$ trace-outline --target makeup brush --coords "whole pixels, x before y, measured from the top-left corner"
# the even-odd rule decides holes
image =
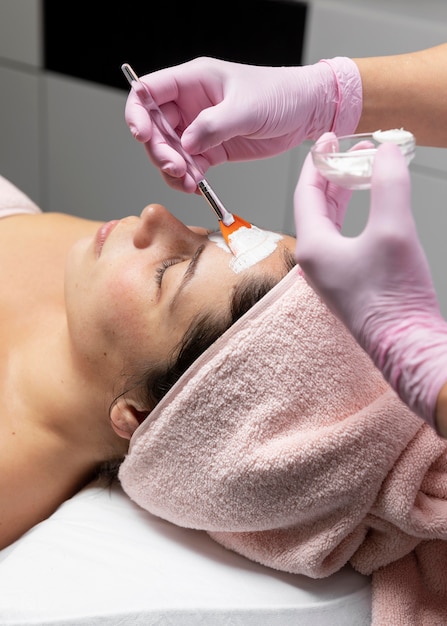
[[[244,242],[246,230],[253,228],[250,223],[225,209],[222,203],[196,164],[193,158],[184,150],[179,137],[175,131],[170,125],[160,109],[152,97],[148,88],[139,78],[130,65],[126,63],[120,67],[131,87],[136,83],[143,85],[144,95],[140,89],[137,94],[145,108],[150,112],[151,120],[166,140],[184,159],[187,164],[190,175],[194,178],[201,193],[215,213],[218,219],[221,232],[224,239],[233,254],[237,255],[244,251]]]

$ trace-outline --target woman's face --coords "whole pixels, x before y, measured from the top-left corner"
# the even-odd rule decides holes
[[[107,223],[100,227],[95,236],[81,239],[71,250],[67,263],[65,285],[66,308],[70,334],[76,355],[83,357],[92,369],[116,380],[119,375],[129,375],[129,368],[165,361],[181,340],[193,319],[198,313],[215,312],[227,313],[233,287],[249,274],[268,273],[279,280],[285,273],[282,251],[286,247],[294,254],[295,240],[284,235],[274,253],[246,270],[236,274],[230,266],[232,255],[221,246],[209,239],[206,229],[186,226],[159,204],[146,206],[139,217],[133,216]]]

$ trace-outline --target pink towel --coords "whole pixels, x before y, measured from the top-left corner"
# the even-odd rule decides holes
[[[326,309],[296,268],[195,362],[135,433],[119,475],[124,489],[135,502],[154,514],[181,526],[203,529],[224,546],[269,567],[318,578],[328,576],[349,562],[360,572],[373,575],[373,625],[434,625],[447,623],[447,443],[404,406],[339,321]]]
[[[5,217],[11,215],[25,213],[39,213],[41,210],[32,200],[8,180],[0,175],[0,217]]]

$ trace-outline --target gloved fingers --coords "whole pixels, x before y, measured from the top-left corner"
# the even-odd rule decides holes
[[[167,185],[176,190],[187,193],[195,193],[200,194],[198,189],[197,184],[193,178],[187,173],[181,177],[173,177],[166,173],[161,172],[163,178]]]
[[[328,214],[329,210],[326,197],[327,182],[313,165],[312,156],[308,154],[304,163],[294,194],[294,207],[296,238],[295,258],[306,272],[311,271],[312,266],[321,259],[320,250],[327,247],[327,242],[332,240],[332,235],[336,233],[340,237],[337,228]]]
[[[166,142],[163,138],[153,136],[152,139],[144,144],[148,156],[150,160],[162,173],[167,175],[172,179],[180,179],[184,177],[187,172],[187,166],[185,161],[177,151],[168,144]]]
[[[160,171],[164,180],[171,188],[188,193],[198,192],[197,187],[197,180],[189,170],[187,165],[183,158],[165,141],[157,129],[154,129],[154,135],[151,140],[144,145],[145,149],[150,160]],[[209,162],[201,156],[193,157],[197,166],[204,176],[209,167]]]
[[[202,109],[185,130],[183,137],[183,143],[186,149],[192,154],[203,153],[232,139],[239,136],[246,138],[254,135],[257,130],[255,123],[256,116],[253,116],[253,106],[246,102],[240,103],[240,95],[234,98],[229,95],[216,104]]]
[[[180,128],[181,119],[178,108],[174,102],[170,101],[164,103],[158,104],[157,100],[153,97],[149,87],[144,85],[141,80],[138,82],[134,82],[126,102],[125,111],[125,118],[126,122],[129,127],[134,138],[143,143],[147,142],[152,136],[151,104],[153,100],[157,103],[164,117],[170,126],[174,129]]]
[[[328,182],[325,193],[327,198],[329,212],[328,215],[340,231],[344,221],[346,210],[352,195],[352,191],[334,183]],[[326,132],[317,140],[316,144],[323,143],[323,149],[329,151],[338,150],[338,140],[336,136],[333,132]],[[360,142],[352,148],[352,151],[363,149],[366,142]]]
[[[390,143],[385,143],[379,147],[374,160],[371,187],[371,193],[370,210],[367,228],[380,229],[382,233],[391,235],[407,237],[407,233],[413,232],[415,228],[411,207],[411,181],[407,163],[398,146]]]
[[[347,208],[352,196],[352,190],[343,187],[335,183],[329,182],[327,186],[326,194],[328,202],[328,206],[332,208],[332,220],[340,231],[342,228]],[[372,143],[365,140],[358,143],[349,150],[349,152],[353,152],[374,147]],[[332,133],[326,133],[319,139],[323,141],[326,136],[335,135]]]
[[[341,227],[347,205],[351,197],[352,192],[328,181],[318,172],[313,163],[311,154],[308,154],[304,163],[294,195],[295,221],[297,231],[310,233],[317,228],[327,228],[332,231],[334,225],[337,230]],[[335,139],[334,133],[325,133],[320,140],[332,135]]]
[[[225,141],[232,138],[238,132],[234,132],[233,127],[234,113],[227,112],[228,108],[226,102],[221,103],[203,110],[197,116],[189,125],[185,130],[183,137],[183,144],[188,151],[193,155],[205,152],[221,144]]]
[[[128,96],[125,107],[125,120],[130,130],[133,137],[138,141],[142,143],[149,141],[152,135],[153,126],[148,112],[141,102],[136,93],[132,90]]]
[[[207,98],[210,102],[215,97],[214,84],[220,85],[221,79],[217,74],[222,72],[224,67],[232,64],[208,57],[200,57],[189,61],[152,72],[140,77],[140,81],[147,86],[152,96],[159,106],[169,102],[178,102],[185,99],[192,105],[197,102],[197,97],[201,98],[204,94],[208,94]]]
[[[225,71],[226,63],[204,57],[145,75],[140,80],[144,83],[173,128],[181,127],[182,133],[192,122],[192,129],[184,133],[184,148],[192,154],[197,154],[205,151],[221,142],[219,137],[213,142],[214,132],[212,128],[208,130],[207,116],[211,118],[212,125],[219,128],[220,120],[214,124],[214,112],[208,113],[224,99],[223,86]],[[204,136],[203,143],[196,145],[196,131]],[[233,112],[229,115],[230,119],[235,117]]]
[[[411,306],[414,301],[424,301],[426,305],[432,300],[437,301],[432,282],[430,267],[419,238],[411,207],[411,182],[407,163],[399,148],[392,144],[383,144],[378,151],[373,166],[370,213],[366,229],[369,248],[380,249],[382,263],[388,268],[388,279],[390,283],[394,280],[394,290],[399,294],[402,290],[402,285],[406,283],[412,286],[405,291],[404,298],[407,304]]]
[[[315,145],[320,146],[320,151],[326,153],[337,152],[339,145],[337,137],[334,132],[325,132],[316,140]]]
[[[329,182],[326,189],[326,195],[329,206],[331,210],[331,219],[339,231],[341,230],[345,216],[347,207],[352,196],[352,190],[344,188],[334,183]]]
[[[371,141],[367,140],[362,140],[353,146],[348,152],[353,152],[358,150],[365,149],[374,148],[374,144]]]
[[[168,69],[163,69],[144,75],[140,77],[140,82],[144,83],[155,101],[160,108],[164,104],[170,102],[175,102],[179,96],[179,86],[178,79],[181,77],[182,73],[180,69],[181,65],[177,65]]]

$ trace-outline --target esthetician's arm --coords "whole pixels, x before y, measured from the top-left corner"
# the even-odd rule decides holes
[[[363,103],[361,117],[356,132],[369,132],[374,130],[404,127],[414,133],[418,145],[441,147],[447,147],[447,43],[438,46],[412,53],[389,56],[353,59],[360,72],[363,94]]]
[[[442,317],[427,260],[419,240],[411,209],[410,177],[405,159],[397,146],[385,143],[379,148],[374,162],[369,216],[364,230],[357,237],[345,237],[339,232],[348,198],[347,191],[326,181],[314,167],[311,157],[307,157],[295,192],[296,258],[308,281],[331,309],[343,322],[406,404],[447,439],[447,321]]]

